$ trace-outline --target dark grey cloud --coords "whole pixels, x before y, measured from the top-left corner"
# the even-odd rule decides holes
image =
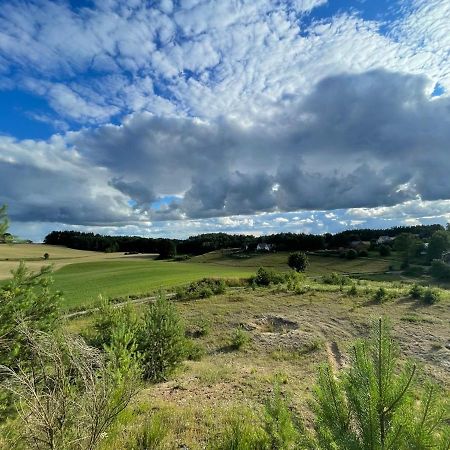
[[[430,98],[430,82],[427,78],[378,70],[356,75],[344,74],[323,79],[307,97],[290,97],[281,111],[259,122],[221,118],[209,121],[183,117],[159,117],[146,113],[129,116],[120,126],[110,125],[68,134],[55,141],[45,144],[59,159],[55,162],[49,161],[44,172],[31,144],[13,143],[24,154],[14,164],[0,158],[1,191],[9,203],[22,205],[11,210],[22,220],[27,217],[77,223],[113,221],[127,223],[131,221],[214,217],[276,211],[325,210],[396,205],[411,199],[437,200],[450,198],[450,97]],[[177,196],[176,200],[152,210],[149,204],[166,196]],[[45,200],[29,195],[41,191],[45,192]],[[14,182],[20,178],[26,179],[23,186]],[[133,212],[133,201],[141,209]],[[17,153],[9,149],[12,158]]]

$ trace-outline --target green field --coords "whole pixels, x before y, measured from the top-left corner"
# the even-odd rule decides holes
[[[74,250],[68,248],[38,244],[18,244],[0,246],[0,279],[6,279],[11,269],[16,268],[21,259],[33,270],[38,270],[42,265],[53,264],[55,271],[53,275],[56,289],[62,291],[64,297],[63,306],[67,308],[89,307],[101,295],[110,298],[144,294],[154,292],[161,288],[169,290],[175,286],[206,277],[242,278],[252,275],[261,266],[283,271],[290,270],[287,264],[288,252],[248,255],[226,251],[216,251],[181,262],[161,261],[154,260],[154,255],[132,255],[126,256],[122,253],[107,254],[103,253]],[[393,260],[374,257],[351,260],[329,257],[310,255],[310,266],[307,273],[311,276],[319,276],[326,273],[335,272],[366,276],[383,276]],[[45,262],[42,256],[47,251],[51,258]]]
[[[216,277],[235,278],[246,277],[254,273],[251,269],[227,267],[219,267],[208,264],[183,263],[147,260],[135,261],[107,261],[73,264],[63,267],[54,273],[55,287],[64,293],[64,306],[71,307],[77,307],[81,305],[88,305],[101,294],[107,297],[114,297],[146,293],[158,290],[160,288],[169,288],[205,277]]]

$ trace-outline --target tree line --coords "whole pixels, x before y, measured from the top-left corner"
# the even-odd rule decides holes
[[[220,233],[208,233],[192,236],[183,240],[179,239],[157,238],[133,236],[112,236],[76,231],[53,231],[45,237],[44,243],[51,245],[60,245],[75,249],[108,252],[124,252],[157,253],[163,258],[172,257],[178,254],[200,255],[211,251],[229,248],[238,248],[250,251],[255,251],[258,244],[263,243],[268,244],[278,251],[314,251],[329,248],[347,247],[354,240],[373,241],[384,235],[394,237],[407,232],[423,239],[429,239],[435,232],[445,230],[441,225],[430,225],[400,226],[387,229],[364,229],[348,230],[334,234],[329,233],[322,235],[299,233],[282,233],[260,236]]]

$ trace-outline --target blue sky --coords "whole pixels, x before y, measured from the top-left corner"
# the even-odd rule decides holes
[[[0,203],[8,203],[14,232],[39,241],[51,229],[68,228],[122,234],[183,237],[208,230],[262,234],[280,231],[333,232],[352,227],[385,227],[399,224],[444,223],[450,220],[450,99],[450,3],[445,0],[250,0],[72,1],[7,1],[0,4]]]

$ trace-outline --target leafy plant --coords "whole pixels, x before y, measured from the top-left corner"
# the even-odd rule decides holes
[[[177,368],[183,359],[185,352],[185,330],[180,318],[173,303],[166,299],[164,295],[160,294],[156,301],[148,305],[144,315],[143,322],[139,330],[138,349],[142,356],[143,372],[144,378],[156,382],[164,380]]]
[[[282,395],[279,383],[275,383],[273,396],[266,401],[265,408],[265,414],[264,427],[270,442],[269,448],[283,450],[288,450],[298,448],[300,441],[304,439],[305,431],[302,426],[300,420],[296,418],[289,408],[286,400]]]
[[[375,302],[382,304],[386,299],[387,297],[387,292],[385,288],[383,287],[381,287],[375,291],[374,298]]]
[[[237,327],[233,332],[231,336],[231,340],[230,347],[233,349],[238,350],[247,345],[250,340],[250,337],[246,331],[241,327]]]
[[[425,304],[431,305],[436,303],[440,301],[441,296],[439,292],[437,290],[430,288],[428,288],[423,292],[422,299]]]

